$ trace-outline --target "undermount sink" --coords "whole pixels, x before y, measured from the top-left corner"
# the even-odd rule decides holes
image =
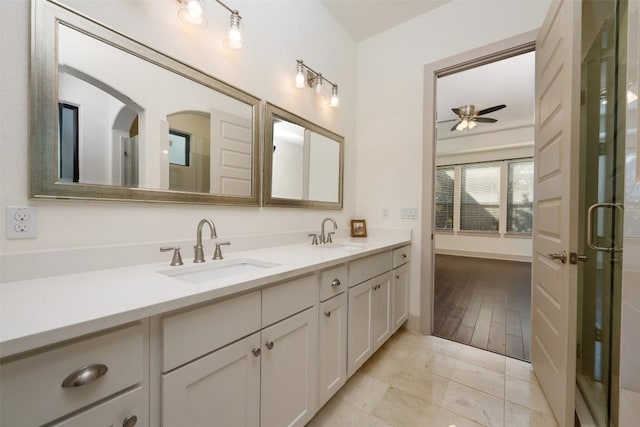
[[[361,243],[345,241],[346,242],[337,242],[326,245],[327,248],[339,248],[345,250],[362,250],[366,248],[366,246],[365,245]]]
[[[279,265],[274,263],[250,259],[234,259],[236,260],[213,261],[203,264],[187,267],[164,270],[158,273],[189,283],[201,283],[262,270]]]

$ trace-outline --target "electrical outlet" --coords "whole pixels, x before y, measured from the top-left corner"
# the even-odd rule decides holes
[[[27,239],[36,238],[36,209],[32,207],[8,206],[6,216],[6,239]]]

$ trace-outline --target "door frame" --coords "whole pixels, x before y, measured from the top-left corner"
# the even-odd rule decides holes
[[[434,299],[435,229],[434,202],[436,155],[436,96],[437,78],[525,53],[535,50],[535,41],[540,30],[536,29],[487,45],[477,48],[428,64],[424,66],[423,121],[423,155],[421,239],[421,258],[420,321],[419,328],[420,332],[426,335],[431,335],[433,328]]]

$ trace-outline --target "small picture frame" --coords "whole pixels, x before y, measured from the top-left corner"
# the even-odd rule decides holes
[[[367,237],[366,222],[364,219],[354,219],[356,220],[351,220],[351,237]]]

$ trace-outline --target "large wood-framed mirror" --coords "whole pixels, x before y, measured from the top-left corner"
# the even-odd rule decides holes
[[[263,206],[301,207],[319,209],[342,209],[343,203],[344,138],[303,118],[269,103],[265,103],[264,157]]]
[[[30,193],[31,198],[68,198],[240,205],[259,205],[260,102],[258,98],[148,47],[55,2],[47,0],[34,0],[32,10]]]

